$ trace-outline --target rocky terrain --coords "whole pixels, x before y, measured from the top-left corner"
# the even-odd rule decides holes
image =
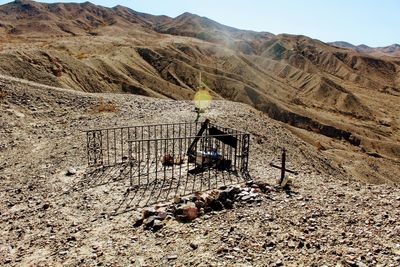
[[[215,99],[225,99],[249,104],[275,120],[285,123],[288,130],[302,139],[320,149],[326,156],[342,166],[352,176],[371,183],[398,183],[399,179],[391,174],[399,171],[400,145],[400,104],[400,59],[393,53],[384,54],[395,49],[384,49],[378,54],[340,46],[344,43],[327,44],[304,36],[245,31],[223,25],[204,17],[189,13],[173,18],[140,13],[125,7],[104,8],[87,2],[82,4],[71,3],[46,4],[25,0],[19,0],[0,6],[0,73],[48,85],[88,92],[127,93],[149,96],[164,99],[189,100],[193,98],[201,73],[202,81]]]
[[[267,190],[255,187],[243,190],[255,190],[256,199],[238,199],[233,205],[233,209],[212,210],[188,223],[182,223],[174,219],[162,221],[163,227],[156,232],[135,224],[143,211],[138,210],[113,216],[105,211],[116,202],[114,182],[102,184],[98,181],[86,181],[85,134],[81,131],[89,128],[165,122],[191,121],[196,118],[192,101],[161,100],[134,95],[92,94],[40,85],[24,80],[1,76],[0,81],[0,141],[0,192],[0,264],[8,266],[100,265],[113,266],[195,265],[202,266],[283,266],[291,265],[364,266],[397,266],[400,262],[400,197],[398,188],[387,185],[368,185],[348,176],[335,162],[326,158],[323,152],[290,134],[284,126],[272,120],[262,113],[246,105],[225,101],[216,101],[204,115],[219,124],[248,131],[252,134],[250,164],[250,174],[257,183],[262,183]],[[288,167],[300,171],[299,176],[293,176],[290,190],[282,191],[275,185],[280,172],[269,167],[269,163],[278,161],[281,146],[288,148]],[[114,108],[105,110],[98,108],[105,103]]]
[[[108,8],[86,3],[45,4],[27,0],[17,0],[0,7],[0,266],[7,266],[264,266],[400,266],[400,260],[400,97],[400,60],[396,45],[383,48],[358,47],[342,42],[328,44],[303,36],[247,31],[233,28],[194,14],[185,13],[175,18],[140,13],[122,6]],[[249,172],[254,181],[217,187],[205,192],[199,192],[140,209],[129,202],[125,210],[117,210],[125,200],[124,184],[128,184],[123,169],[116,168],[97,176],[87,167],[85,129],[161,123],[192,122],[196,119],[193,100],[200,78],[203,85],[213,96],[212,105],[201,115],[215,124],[251,133]],[[270,162],[279,164],[282,146],[288,150],[287,167],[300,173],[291,177],[291,184],[283,189],[278,184],[280,171],[271,167]]]

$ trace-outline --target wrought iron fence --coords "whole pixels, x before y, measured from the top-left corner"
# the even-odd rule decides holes
[[[193,192],[204,191],[224,185],[233,184],[250,179],[248,168],[250,141],[250,135],[240,131],[215,125],[207,121],[200,123],[183,123],[146,125],[118,128],[90,130],[86,131],[87,139],[87,153],[88,165],[92,167],[100,166],[104,168],[116,166],[122,166],[125,177],[129,182],[127,193],[131,195],[131,200],[125,199],[125,206],[142,206],[170,199],[178,195],[183,196]]]
[[[88,165],[92,167],[97,166],[112,166],[126,162],[128,159],[128,141],[136,139],[151,139],[167,137],[177,137],[182,134],[187,135],[191,135],[196,134],[202,123],[172,123],[170,124],[164,124],[142,125],[116,128],[94,129],[85,131],[87,139],[87,157]]]

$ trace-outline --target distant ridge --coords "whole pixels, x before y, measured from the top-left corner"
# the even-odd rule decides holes
[[[377,55],[381,54],[382,55],[396,56],[400,56],[400,45],[398,44],[393,44],[388,46],[382,47],[372,47],[362,44],[357,46],[347,42],[343,41],[337,41],[335,42],[330,42],[329,44],[337,47],[353,49],[355,51],[364,53],[368,53]]]

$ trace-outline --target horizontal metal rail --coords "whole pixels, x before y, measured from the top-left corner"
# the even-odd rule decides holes
[[[103,128],[95,129],[82,130],[82,132],[88,132],[99,131],[119,129],[124,129],[140,127],[145,127],[164,126],[169,126],[178,125],[193,124],[193,122],[180,122],[178,123],[168,123],[150,124],[141,124],[128,126],[118,127]],[[203,122],[198,122],[198,124],[201,124]]]
[[[167,126],[178,125],[193,124],[193,122],[179,122],[177,123],[169,123],[149,124],[142,124],[127,126],[118,127],[100,128],[83,130],[80,131],[85,133],[89,132],[98,131],[124,129],[139,127],[146,127],[151,126],[149,127],[160,126]],[[247,134],[247,132],[235,129],[233,129],[226,127],[222,127],[212,123],[209,124],[212,126],[213,126],[230,131],[234,131],[238,133]],[[201,124],[203,122],[198,122],[198,124]]]
[[[128,142],[136,142],[151,141],[172,140],[189,139],[193,139],[197,137],[198,136],[187,136],[185,137],[174,137],[164,138],[146,139],[128,140]],[[234,136],[240,137],[246,135],[241,133],[239,134],[230,134],[212,135],[205,135],[199,138],[210,138]]]

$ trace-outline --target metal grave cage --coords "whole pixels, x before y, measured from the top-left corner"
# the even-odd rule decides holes
[[[205,191],[225,185],[235,184],[251,179],[248,169],[250,142],[250,134],[241,131],[216,125],[207,120],[203,122],[143,125],[128,127],[90,130],[86,131],[87,141],[87,158],[89,167],[95,171],[100,169],[104,171],[111,168],[118,168],[118,177],[107,180],[111,183],[123,181],[126,188],[125,194],[131,194],[130,200],[124,200],[126,206],[143,206],[169,200],[177,196],[184,196],[196,192]]]

